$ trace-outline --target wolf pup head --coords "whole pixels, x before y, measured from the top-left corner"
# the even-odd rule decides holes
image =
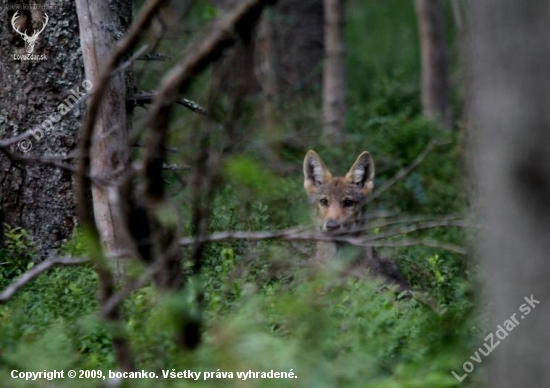
[[[374,187],[374,176],[375,172],[373,159],[368,152],[362,152],[346,175],[342,177],[333,177],[316,152],[309,150],[303,162],[304,180],[304,187],[315,213],[315,219],[320,230],[325,233],[337,235],[346,234],[359,234],[363,232],[366,219],[366,200],[368,195]]]

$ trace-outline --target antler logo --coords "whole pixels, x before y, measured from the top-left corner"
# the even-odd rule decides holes
[[[38,31],[34,29],[32,36],[27,35],[27,29],[23,32],[19,31],[19,30],[15,23],[18,17],[18,10],[13,16],[11,22],[13,28],[17,33],[21,35],[25,42],[25,48],[27,53],[30,54],[33,52],[36,41],[41,32],[46,28],[49,18],[44,12],[44,20],[42,28]]]

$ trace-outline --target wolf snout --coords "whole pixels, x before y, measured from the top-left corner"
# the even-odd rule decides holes
[[[340,228],[341,226],[342,225],[338,222],[334,220],[328,220],[323,226],[323,232],[332,232]]]

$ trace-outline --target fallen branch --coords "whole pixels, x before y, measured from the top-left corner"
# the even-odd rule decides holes
[[[70,257],[62,257],[44,261],[38,264],[23,274],[7,287],[0,295],[0,304],[5,303],[13,297],[21,288],[44,272],[56,266],[60,266],[81,265],[89,262],[89,258],[83,258],[77,259]]]

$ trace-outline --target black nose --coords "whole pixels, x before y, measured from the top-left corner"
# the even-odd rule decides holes
[[[339,228],[340,226],[341,225],[337,222],[333,220],[330,220],[326,222],[325,227],[326,230],[329,231],[329,232]]]

